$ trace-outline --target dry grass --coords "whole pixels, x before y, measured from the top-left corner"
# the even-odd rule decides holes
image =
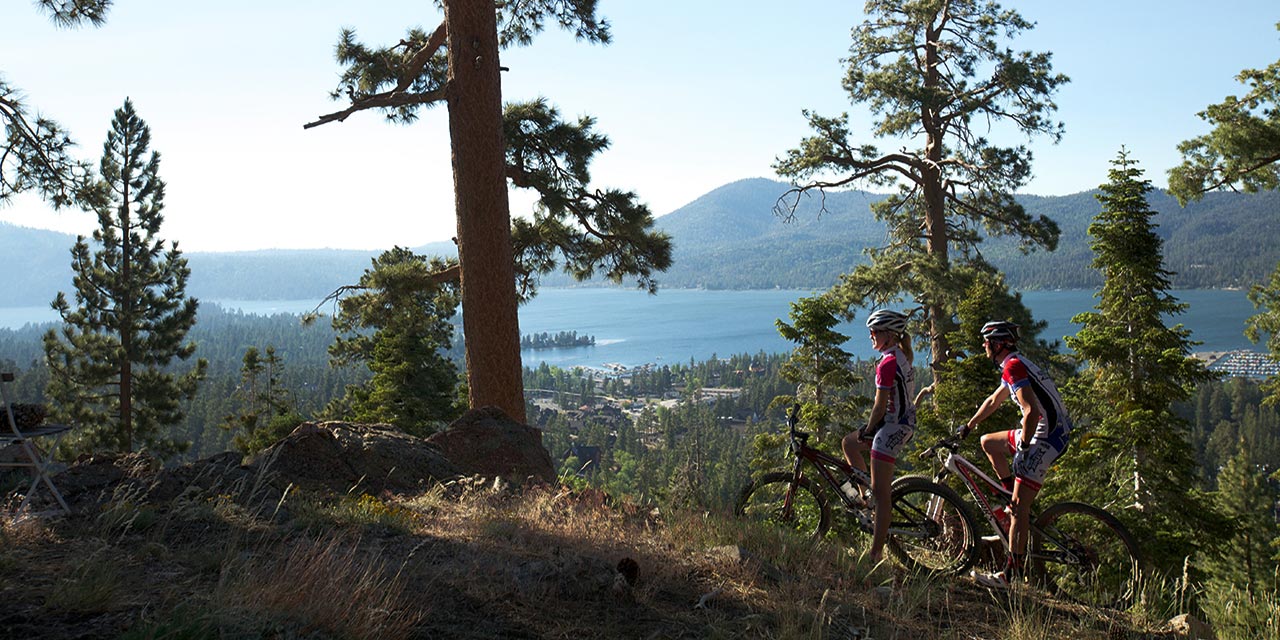
[[[44,603],[45,608],[53,612],[92,613],[110,610],[122,596],[122,583],[125,570],[120,558],[114,557],[111,546],[101,545],[94,548],[81,550],[67,571],[63,572],[49,591]]]
[[[372,638],[405,638],[424,613],[404,597],[404,580],[375,555],[367,556],[358,539],[336,533],[317,540],[303,538],[282,544],[287,551],[280,557],[265,553],[231,563],[225,567],[209,608],[211,618],[243,625],[245,620],[259,620],[258,626],[270,627],[280,623],[299,628],[304,633],[318,633],[331,637]],[[415,595],[417,602],[430,602],[430,594]]]
[[[706,512],[659,510],[616,502],[597,490],[544,487],[515,492],[480,481],[437,487],[415,496],[313,496],[292,492],[264,507],[243,499],[254,491],[188,489],[170,505],[145,504],[139,495],[121,493],[97,512],[47,524],[0,530],[5,547],[0,563],[0,585],[34,584],[22,593],[3,585],[1,596],[37,607],[54,622],[22,637],[82,636],[83,611],[96,611],[109,627],[99,637],[163,638],[196,637],[449,638],[731,638],[1018,639],[1042,637],[1105,637],[1115,623],[1032,592],[994,595],[966,580],[907,574],[891,562],[870,563],[862,536],[843,543],[810,541]],[[277,508],[289,518],[272,519]]]

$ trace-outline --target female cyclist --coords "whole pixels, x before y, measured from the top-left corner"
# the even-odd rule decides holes
[[[866,473],[867,467],[862,454],[870,451],[870,473],[874,513],[873,539],[870,554],[871,561],[879,562],[889,528],[891,489],[896,460],[903,447],[913,437],[915,424],[913,355],[906,329],[907,315],[883,308],[872,313],[866,321],[873,347],[882,354],[875,371],[876,394],[867,425],[842,439],[842,450],[847,463]]]

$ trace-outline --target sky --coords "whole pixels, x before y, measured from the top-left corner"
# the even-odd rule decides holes
[[[447,240],[456,233],[445,107],[428,110],[411,126],[389,124],[372,109],[304,132],[302,125],[346,105],[327,98],[342,71],[332,57],[341,27],[352,27],[369,46],[395,43],[410,27],[435,28],[441,16],[427,0],[350,0],[181,2],[173,0],[118,0],[102,28],[59,29],[29,0],[0,2],[0,74],[22,91],[28,109],[61,122],[79,143],[79,155],[96,163],[114,110],[128,97],[150,128],[167,188],[162,236],[189,252],[319,248],[380,249]],[[777,178],[771,164],[808,134],[801,110],[832,116],[847,111],[859,140],[894,149],[903,141],[870,139],[871,116],[840,88],[852,28],[862,21],[862,3],[850,0],[600,0],[598,12],[611,22],[613,43],[604,47],[579,42],[551,26],[528,47],[503,52],[503,96],[508,101],[545,97],[567,117],[591,115],[613,144],[592,165],[593,186],[634,190],[656,215],[665,215],[728,182],[753,177]],[[1273,0],[1077,0],[1004,3],[1038,25],[1008,44],[1017,50],[1052,51],[1054,69],[1072,78],[1054,97],[1067,132],[1059,144],[1032,138],[1034,178],[1021,193],[1058,196],[1088,190],[1104,182],[1109,164],[1123,144],[1156,187],[1163,187],[1179,141],[1208,132],[1196,113],[1243,88],[1233,79],[1241,69],[1264,67],[1280,58],[1280,6]],[[0,209],[0,221],[87,235],[97,224],[89,213],[53,210],[32,195]],[[512,214],[528,212],[532,195],[512,191]],[[991,137],[1007,144],[1027,141],[996,124]]]

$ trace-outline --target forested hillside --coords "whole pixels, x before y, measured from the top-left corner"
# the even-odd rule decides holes
[[[191,271],[188,292],[198,299],[263,300],[303,299],[314,298],[317,302],[340,286],[353,284],[381,251],[340,250],[332,249],[289,250],[268,249],[238,252],[185,252]],[[0,269],[5,273],[22,273],[25,277],[8,279],[0,306],[46,306],[58,291],[69,291],[71,281],[70,250],[75,240],[75,236],[51,231],[31,229],[0,223]],[[456,249],[451,242],[442,242],[414,248],[415,253],[430,255],[456,255]]]
[[[747,179],[724,185],[656,221],[658,227],[673,237],[675,265],[659,277],[660,286],[679,288],[750,289],[825,287],[863,259],[863,248],[883,245],[886,229],[871,216],[869,206],[885,196],[858,191],[832,192],[825,197],[803,197],[797,215],[789,222],[774,214],[773,207],[789,186],[785,183],[766,179]],[[1274,192],[1255,194],[1215,193],[1184,208],[1162,190],[1150,196],[1164,244],[1164,258],[1176,288],[1246,287],[1265,278],[1280,259],[1280,195]],[[189,290],[194,297],[207,299],[320,299],[340,286],[354,283],[378,251],[316,249],[187,254],[192,271]],[[1007,274],[1012,285],[1019,288],[1092,288],[1099,283],[1085,231],[1099,209],[1093,191],[1065,196],[1020,196],[1020,201],[1033,216],[1047,215],[1059,224],[1063,233],[1057,251],[1024,255],[1008,241],[984,242],[983,254]],[[28,275],[8,282],[1,306],[34,306],[47,304],[57,291],[70,288],[69,249],[75,238],[66,234],[21,228],[0,223],[0,270]],[[453,243],[443,242],[414,248],[414,252],[427,255],[455,255]],[[576,284],[565,275],[553,275],[543,282],[550,287]]]
[[[869,207],[884,196],[857,191],[832,192],[824,199],[804,198],[794,220],[786,221],[774,214],[773,207],[788,189],[787,183],[764,179],[748,179],[725,185],[657,221],[676,241],[675,265],[661,280],[669,287],[743,288],[808,288],[833,283],[838,275],[863,259],[863,248],[881,246],[885,240],[885,227],[873,220]],[[1280,258],[1280,195],[1273,192],[1254,194],[1215,193],[1182,209],[1166,192],[1153,192],[1150,205],[1157,212],[1166,266],[1177,274],[1172,280],[1176,288],[1241,287],[1263,280]],[[1032,216],[1044,215],[1056,221],[1063,231],[1057,251],[1023,254],[1010,241],[998,240],[983,243],[983,254],[1005,273],[1013,286],[1020,288],[1092,288],[1101,281],[1090,265],[1093,255],[1088,244],[1087,228],[1100,208],[1093,191],[1063,196],[1019,196],[1019,200]]]

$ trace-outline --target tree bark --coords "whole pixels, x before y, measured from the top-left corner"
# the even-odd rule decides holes
[[[119,400],[120,422],[124,435],[125,453],[131,453],[133,436],[132,393],[132,356],[134,333],[133,307],[130,295],[132,288],[132,258],[130,200],[133,177],[132,172],[134,148],[131,128],[122,127],[121,180],[121,199],[118,215],[120,226],[120,284],[113,288],[114,302],[118,316],[117,327],[120,335],[119,388]]]
[[[448,0],[444,2],[449,63],[447,98],[458,228],[458,251],[461,270],[462,312],[470,406],[495,405],[517,422],[525,423],[514,264],[505,168],[505,142],[503,138],[501,88],[495,6],[491,0]]]
[[[921,113],[921,123],[926,132],[926,164],[920,170],[922,178],[922,188],[926,205],[925,220],[926,252],[937,259],[939,265],[949,269],[949,238],[946,213],[946,202],[940,167],[944,148],[944,133],[932,107],[925,107]],[[929,321],[931,361],[940,363],[950,360],[948,343],[946,337],[949,314],[941,301],[931,298],[926,301],[926,311]],[[939,55],[937,43],[941,38],[940,27],[934,22],[939,18],[936,14],[927,29],[925,53],[924,83],[927,90],[936,90],[941,84],[938,67]]]

